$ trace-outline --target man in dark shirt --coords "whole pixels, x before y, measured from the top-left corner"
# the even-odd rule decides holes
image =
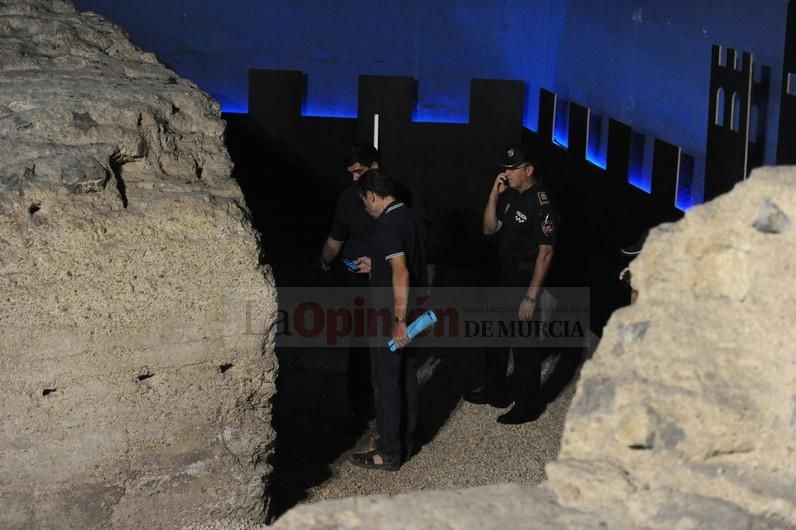
[[[363,208],[356,182],[369,169],[378,169],[381,165],[378,151],[370,144],[358,143],[352,146],[345,158],[346,169],[352,178],[352,183],[341,194],[338,198],[332,226],[328,236],[321,250],[320,261],[322,269],[328,269],[333,260],[339,255],[353,259],[359,256],[368,254],[370,247],[370,239],[376,222]]]
[[[319,261],[322,270],[328,271],[334,259],[339,256],[351,259],[371,254],[372,240],[376,222],[364,209],[357,186],[357,182],[363,173],[372,168],[378,168],[380,163],[379,153],[373,146],[363,143],[353,144],[345,159],[346,169],[352,178],[352,182],[341,194],[338,199],[330,232],[321,250]],[[369,347],[349,346],[346,387],[352,416],[346,421],[345,430],[352,434],[361,431],[372,416],[372,395],[370,358]],[[368,282],[366,275],[356,274],[346,270],[342,270],[343,285],[355,289],[367,289]]]
[[[379,319],[371,350],[372,377],[378,434],[374,450],[352,455],[351,462],[362,467],[395,471],[412,455],[413,437],[417,422],[419,388],[417,380],[417,368],[414,352],[406,347],[408,343],[406,318],[411,301],[416,299],[415,291],[426,286],[427,276],[425,224],[419,214],[395,198],[394,181],[387,175],[371,170],[362,175],[358,183],[360,194],[366,210],[376,220],[375,243],[371,255],[359,257],[356,261],[362,271],[370,273],[371,295],[372,305],[377,315],[386,313],[392,319]],[[399,348],[392,353],[387,347],[387,339],[390,335]]]
[[[505,169],[495,178],[483,215],[483,230],[486,235],[499,234],[499,255],[502,287],[516,288],[507,303],[518,306],[517,319],[524,321],[531,320],[538,309],[544,283],[551,264],[558,233],[558,216],[549,196],[541,182],[536,178],[534,166],[523,147],[519,146],[507,150],[502,165]],[[508,412],[498,417],[498,423],[517,424],[537,419],[544,410],[540,394],[542,357],[531,344],[516,343],[487,351],[483,379],[478,387],[465,395],[465,400],[478,404],[487,403],[498,404],[501,400],[499,396],[502,390],[508,388],[512,394],[515,406]],[[505,381],[509,354],[509,346],[513,346],[514,362],[514,385],[507,385]]]

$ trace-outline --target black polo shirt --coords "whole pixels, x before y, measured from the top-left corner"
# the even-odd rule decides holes
[[[335,240],[344,242],[341,252],[341,256],[353,259],[363,256],[371,256],[376,221],[365,209],[355,182],[342,192],[338,198],[333,221],[329,236]]]
[[[419,214],[400,201],[393,201],[376,220],[375,242],[374,251],[372,255],[370,283],[374,287],[392,287],[392,270],[389,260],[397,256],[405,256],[410,275],[409,282],[410,287],[423,287],[427,285],[426,229],[423,221]]]
[[[527,268],[530,264],[531,273],[535,263],[539,245],[556,245],[559,228],[558,213],[542,183],[537,181],[532,187],[522,193],[512,189],[507,190],[499,196],[497,207],[497,219],[503,223],[500,230],[499,253],[503,269]]]

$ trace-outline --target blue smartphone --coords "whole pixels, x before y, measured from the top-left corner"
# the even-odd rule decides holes
[[[359,266],[352,260],[348,258],[341,258],[341,260],[345,265],[348,269],[349,271],[354,272],[358,272],[359,270]]]

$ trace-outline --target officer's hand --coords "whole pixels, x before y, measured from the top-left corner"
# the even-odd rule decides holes
[[[526,321],[531,320],[535,309],[536,303],[534,302],[530,302],[527,298],[523,298],[518,311],[518,316],[519,320]]]
[[[507,177],[505,173],[506,172],[502,172],[497,175],[493,184],[492,193],[499,194],[503,193],[507,189],[508,185]]]
[[[407,333],[407,327],[405,322],[396,322],[393,326],[393,336],[392,338],[396,345],[399,350],[407,345],[408,345],[409,341]]]
[[[371,269],[371,258],[367,256],[362,256],[353,261],[359,266],[357,273],[370,273]]]

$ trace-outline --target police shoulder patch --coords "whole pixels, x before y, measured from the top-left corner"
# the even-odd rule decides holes
[[[555,225],[553,217],[548,213],[541,222],[541,229],[544,236],[548,237],[552,236],[555,231]]]
[[[540,205],[546,205],[550,204],[550,202],[548,196],[546,192],[538,192],[537,194],[538,200]]]

